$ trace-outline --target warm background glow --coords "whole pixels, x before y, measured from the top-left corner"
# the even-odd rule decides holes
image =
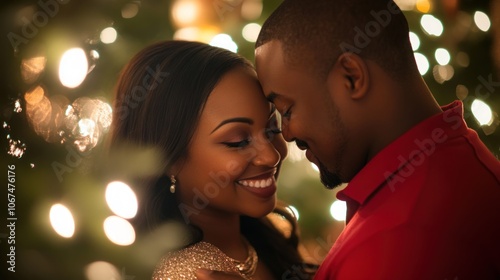
[[[136,220],[145,187],[141,185],[142,178],[155,178],[164,173],[158,150],[124,146],[115,154],[109,154],[106,145],[114,114],[137,109],[134,99],[118,112],[112,110],[114,86],[125,63],[142,48],[154,42],[172,39],[204,42],[236,52],[253,62],[255,41],[266,18],[284,0],[219,0],[87,1],[28,0],[24,1],[6,1],[0,11],[6,44],[0,44],[0,54],[3,67],[0,122],[3,128],[0,137],[4,166],[15,163],[17,176],[16,189],[16,214],[19,219],[16,225],[17,255],[30,270],[21,269],[15,273],[19,279],[123,279],[150,279],[152,268],[164,253],[187,243],[188,231],[178,223],[169,222],[149,234],[142,233]],[[463,101],[465,120],[470,128],[474,129],[493,154],[500,158],[500,86],[500,1],[430,0],[396,0],[408,18],[409,30],[408,36],[419,72],[438,102],[443,105],[458,99]],[[289,204],[289,211],[297,217],[304,252],[315,256],[313,261],[320,262],[344,227],[345,203],[336,199],[336,195],[345,185],[329,191],[320,183],[318,167],[307,160],[303,151],[290,142],[288,155],[282,166],[278,183],[278,199]],[[275,218],[289,234],[290,226],[279,216]]]

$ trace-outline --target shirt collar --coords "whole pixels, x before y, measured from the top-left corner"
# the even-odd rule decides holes
[[[432,116],[418,124],[406,132],[382,150],[370,160],[356,176],[351,181],[344,190],[337,192],[337,198],[346,201],[353,201],[360,205],[364,204],[371,195],[393,175],[402,167],[407,164],[409,160],[422,153],[426,156],[431,154],[437,143],[441,143],[451,138],[453,138],[465,132],[467,127],[463,119],[463,106],[462,102],[457,100],[452,103],[442,107],[443,112],[436,115]]]

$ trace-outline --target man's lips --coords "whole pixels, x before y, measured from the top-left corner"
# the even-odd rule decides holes
[[[305,154],[307,159],[311,162],[317,165],[318,167],[318,161],[316,157],[314,155],[310,150],[311,149],[307,149],[306,153]]]

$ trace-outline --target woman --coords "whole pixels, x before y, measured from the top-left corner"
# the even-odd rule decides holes
[[[234,272],[246,279],[282,279],[283,275],[293,276],[303,262],[297,250],[298,238],[295,229],[295,221],[288,211],[276,207],[276,179],[281,163],[287,152],[285,143],[280,133],[274,108],[264,98],[253,67],[247,60],[229,51],[197,42],[169,41],[155,44],[139,52],[125,68],[118,82],[113,112],[112,147],[122,143],[130,143],[143,147],[156,146],[161,152],[163,177],[154,179],[142,196],[138,217],[135,221],[137,229],[153,229],[166,222],[174,220],[185,224],[191,232],[191,240],[177,251],[167,253],[158,265],[152,279],[196,279],[194,272],[198,268]],[[292,224],[292,233],[288,238],[274,226],[267,216],[273,209]]]

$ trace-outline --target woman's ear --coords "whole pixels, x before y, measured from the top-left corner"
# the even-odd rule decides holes
[[[176,178],[178,175],[182,170],[182,168],[184,164],[184,159],[178,159],[174,164],[169,167],[171,168],[167,168],[166,173],[166,174],[169,178],[171,175],[174,175]]]
[[[366,95],[370,85],[370,78],[367,65],[363,58],[362,58],[356,54],[350,53],[343,53],[338,58],[334,67],[330,71],[328,78],[328,83],[333,82],[338,83],[339,76],[341,80],[343,88],[349,93],[352,99],[361,99]],[[338,72],[334,76],[332,71]],[[338,80],[336,82],[332,79]]]

